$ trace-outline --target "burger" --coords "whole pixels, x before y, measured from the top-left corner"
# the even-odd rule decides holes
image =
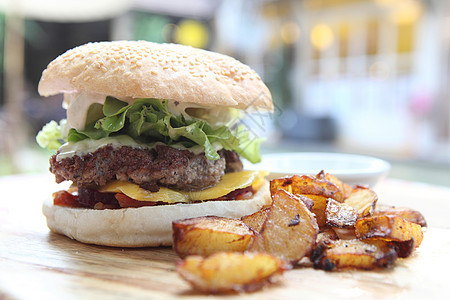
[[[63,106],[67,111],[67,118],[58,122],[52,121],[43,127],[36,138],[40,146],[57,151],[50,159],[50,169],[59,184],[65,180],[72,184],[65,190],[57,191],[42,207],[49,229],[81,242],[108,246],[133,247],[172,245],[172,220],[209,215],[228,217],[240,217],[257,211],[271,201],[264,172],[243,170],[242,158],[254,163],[260,161],[259,148],[262,139],[253,137],[239,120],[252,111],[272,111],[273,106],[269,90],[251,68],[226,55],[176,44],[160,44],[143,41],[117,41],[90,43],[69,50],[52,61],[43,72],[37,90],[44,97],[63,93]]]

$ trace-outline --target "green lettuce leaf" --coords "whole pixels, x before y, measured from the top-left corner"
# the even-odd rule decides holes
[[[97,116],[97,120],[89,120],[84,130],[70,129],[66,141],[78,141],[89,138],[96,139],[117,135],[129,135],[138,142],[144,143],[155,142],[162,142],[168,145],[180,144],[188,148],[197,145],[203,146],[207,159],[212,160],[219,159],[219,155],[213,145],[218,143],[227,150],[235,151],[248,160],[255,163],[260,161],[259,150],[261,139],[251,139],[249,133],[240,126],[232,130],[226,126],[211,126],[205,120],[173,114],[169,111],[166,100],[151,99],[147,98],[138,99],[131,105],[112,97],[107,97],[100,113],[96,107],[94,112],[87,114]],[[62,137],[58,136],[56,140]]]
[[[50,150],[55,150],[59,148],[62,144],[64,140],[61,133],[61,128],[64,124],[66,120],[62,120],[59,125],[56,121],[51,121],[45,125],[43,127],[36,136],[36,140],[40,147],[49,149]]]
[[[260,151],[260,144],[266,139],[260,138],[252,138],[249,132],[245,125],[241,125],[237,127],[236,133],[240,142],[238,147],[234,150],[241,156],[247,158],[253,158],[248,160],[253,163],[261,162]]]

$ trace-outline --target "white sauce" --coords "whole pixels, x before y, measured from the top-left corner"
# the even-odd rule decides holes
[[[91,105],[95,103],[101,104],[103,105],[107,96],[105,95],[87,92],[80,92],[78,93],[68,93],[64,94],[63,108],[67,108],[67,123],[69,128],[73,128],[79,130],[84,130],[86,123],[87,113]],[[232,119],[239,119],[236,114],[232,112],[234,110],[228,107],[216,106],[201,105],[194,103],[185,103],[174,101],[168,101],[168,110],[176,116],[182,114],[188,119],[192,117],[185,111],[190,108],[196,108],[205,110],[207,117],[206,121],[213,125],[229,125],[234,121],[237,121]],[[120,97],[115,97],[120,100],[131,104],[137,99]]]
[[[84,129],[86,122],[87,112],[90,106],[95,103],[103,104],[106,98],[104,95],[88,93],[80,93],[76,94],[73,94],[69,96],[65,96],[64,103],[68,104],[67,111],[67,122],[70,127],[75,129],[80,130]],[[71,99],[66,99],[66,97]]]
[[[103,105],[107,96],[100,94],[85,92],[78,93],[64,94],[63,107],[67,109],[67,122],[70,128],[73,128],[79,130],[83,130],[85,127],[88,109],[92,104],[97,103]],[[133,103],[133,98],[117,98],[128,103]]]
[[[203,107],[202,106],[192,103],[183,103],[175,101],[168,101],[168,109],[173,115],[177,116],[181,114],[186,115],[187,115],[185,111],[189,108],[199,107]]]

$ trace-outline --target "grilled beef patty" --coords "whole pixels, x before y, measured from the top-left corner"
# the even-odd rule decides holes
[[[197,190],[213,186],[219,182],[225,172],[233,172],[242,170],[242,163],[235,152],[223,150],[219,151],[220,159],[214,161],[208,160],[203,153],[197,155],[187,150],[179,150],[169,146],[159,145],[152,149],[142,149],[125,146],[118,148],[107,145],[94,152],[81,156],[75,156],[57,161],[56,157],[58,153],[52,156],[50,160],[50,171],[54,174],[58,183],[67,180],[72,181],[79,187],[102,186],[112,180],[126,181],[135,183],[148,190],[155,192],[162,186],[182,190]]]

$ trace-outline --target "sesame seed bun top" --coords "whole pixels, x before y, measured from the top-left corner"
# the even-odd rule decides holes
[[[207,105],[218,105],[244,109],[251,107],[269,110],[274,110],[270,92],[253,69],[230,57],[217,53],[176,44],[160,44],[143,41],[116,41],[108,42],[89,43],[69,50],[52,61],[43,72],[38,89],[41,96],[49,96],[61,93],[89,92],[124,98],[155,98]]]

